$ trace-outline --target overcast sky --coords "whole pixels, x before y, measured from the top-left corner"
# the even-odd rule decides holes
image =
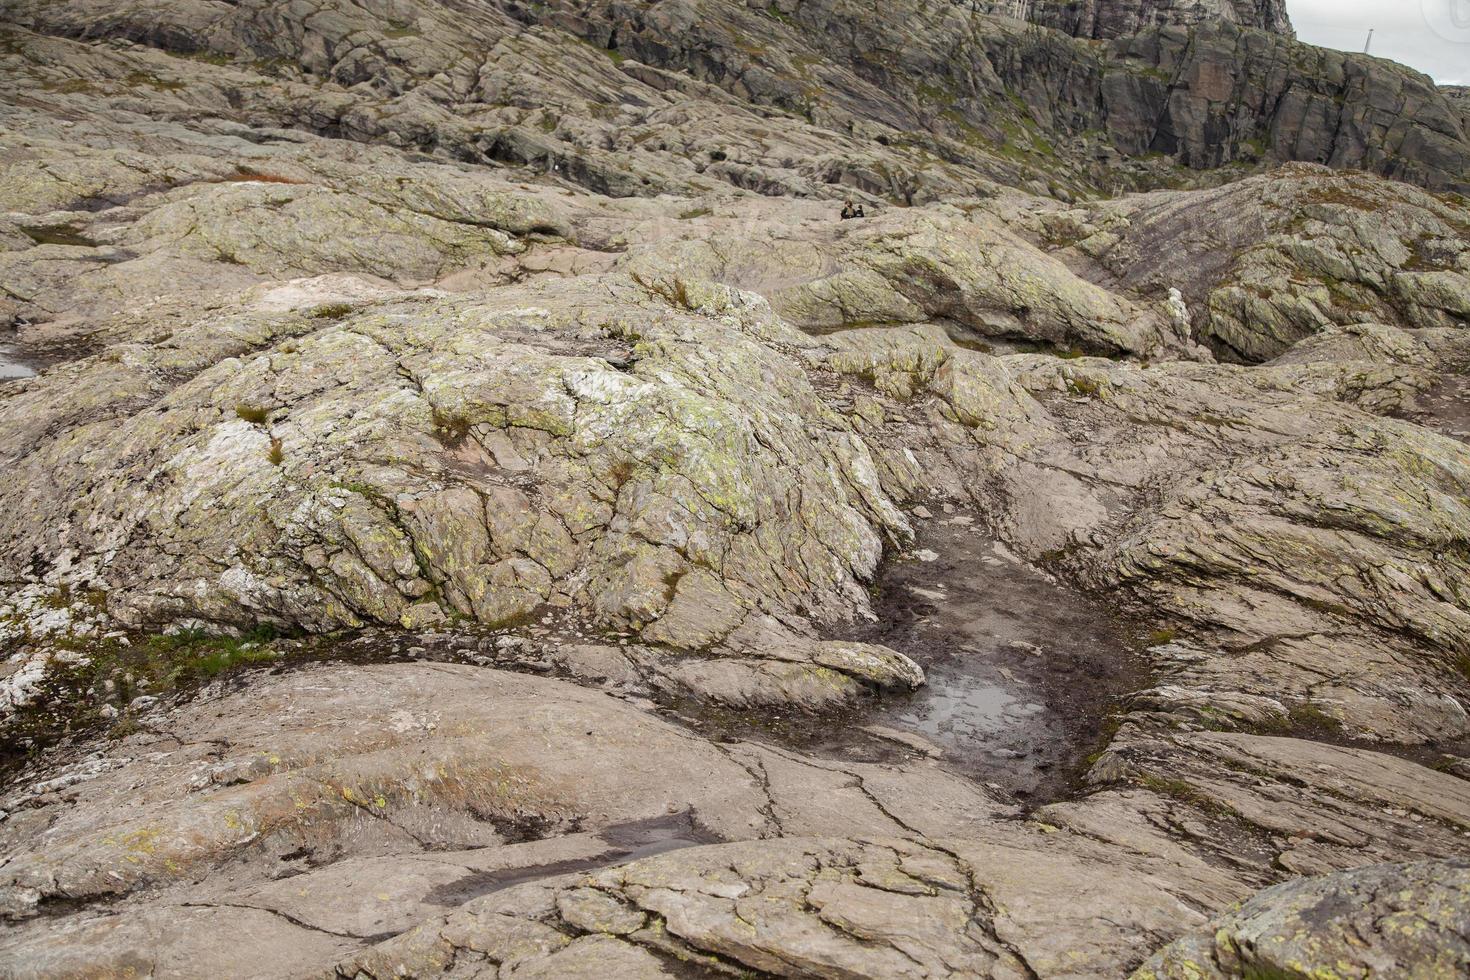
[[[1314,44],[1350,51],[1362,51],[1370,28],[1375,29],[1370,53],[1407,64],[1435,78],[1440,84],[1470,84],[1470,0],[1287,0],[1287,8],[1300,39]]]

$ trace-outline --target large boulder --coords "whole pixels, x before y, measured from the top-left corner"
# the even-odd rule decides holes
[[[1168,945],[1132,976],[1137,980],[1241,978],[1259,976],[1305,979],[1322,975],[1442,977],[1462,976],[1470,967],[1470,868],[1463,860],[1374,866],[1318,878],[1294,880],[1266,889],[1201,931]]]
[[[1402,184],[1333,172],[1323,167],[1294,165],[1266,175],[1193,193],[1155,192],[1042,215],[1039,222],[1066,257],[1098,262],[1127,288],[1161,298],[1178,289],[1195,337],[1231,359],[1266,360],[1286,352],[1305,337],[1330,328],[1374,321],[1410,329],[1461,327],[1470,322],[1470,210],[1453,197],[1429,194]]]

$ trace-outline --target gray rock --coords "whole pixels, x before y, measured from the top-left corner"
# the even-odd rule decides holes
[[[1466,315],[1466,120],[1462,96],[1390,64],[1297,44],[1277,3],[909,4],[671,0],[652,5],[0,0],[0,321],[39,376],[0,384],[0,732],[15,739],[0,803],[0,974],[680,976],[702,971],[831,976],[1124,975],[1176,939],[1159,963],[1328,955],[1356,929],[1378,960],[1418,968],[1397,932],[1302,910],[1409,891],[1404,907],[1451,933],[1470,803],[1453,746],[1469,734],[1470,547]],[[1145,647],[1110,720],[1092,706],[1058,728],[1067,746],[987,745],[983,762],[933,750],[905,717],[956,696],[948,656],[983,675],[991,650],[927,648],[884,621],[882,560],[911,555],[917,618],[981,563],[1103,597]],[[985,786],[1053,751],[1087,771],[1022,809]],[[1028,649],[1049,706],[1093,683],[1060,636]],[[92,729],[99,705],[147,686],[147,724]],[[193,639],[253,627],[303,634],[266,645]],[[947,514],[942,542],[905,515]],[[867,219],[836,221],[842,197],[864,201]],[[1431,861],[1377,880],[1363,865]]]
[[[1462,860],[1377,866],[1285,883],[1262,891],[1234,911],[1211,923],[1205,931],[1182,938],[1159,952],[1133,976],[1142,980],[1177,977],[1216,978],[1259,976],[1308,977],[1326,971],[1365,975],[1448,977],[1470,970],[1470,945],[1465,938],[1470,921],[1465,899],[1470,892],[1470,869]]]
[[[1109,38],[1138,33],[1145,28],[1168,25],[1187,27],[1218,21],[1233,23],[1290,36],[1294,34],[1285,4],[1282,0],[1149,0],[1126,2],[1122,0],[1087,0],[1081,3],[1064,3],[1057,0],[1030,0],[1024,4],[1024,19],[1054,27],[1080,37]]]

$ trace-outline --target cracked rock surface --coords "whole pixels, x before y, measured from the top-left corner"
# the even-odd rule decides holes
[[[1062,977],[1459,976],[1468,970],[1464,899],[1470,811],[1470,220],[1465,95],[1383,62],[1299,45],[1278,2],[859,4],[830,0],[510,3],[493,0],[0,1],[0,977]],[[844,197],[864,203],[864,220],[836,220]]]

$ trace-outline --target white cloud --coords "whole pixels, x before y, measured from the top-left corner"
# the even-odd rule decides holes
[[[1427,74],[1442,84],[1470,84],[1470,0],[1288,0],[1288,10],[1300,39],[1313,44],[1350,51],[1362,51],[1370,28],[1375,30],[1370,53],[1406,64]]]

